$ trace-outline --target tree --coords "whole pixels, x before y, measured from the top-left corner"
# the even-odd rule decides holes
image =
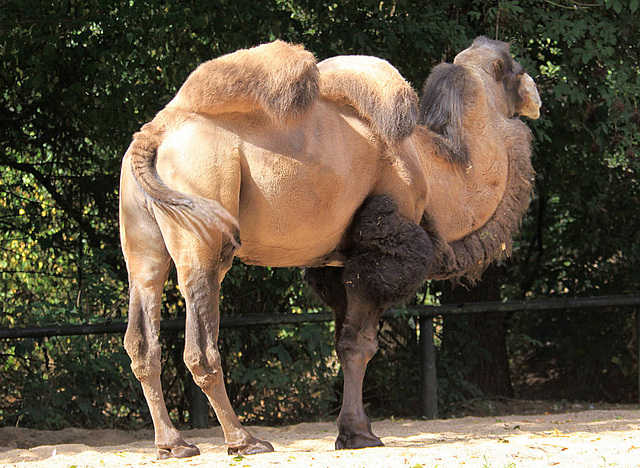
[[[538,172],[536,196],[511,258],[501,269],[499,292],[502,299],[635,292],[640,279],[638,130],[640,125],[638,63],[638,2],[611,0],[593,3],[535,0],[484,2],[474,0],[437,2],[353,0],[326,3],[304,0],[270,0],[256,9],[253,1],[163,2],[136,0],[119,4],[102,0],[9,1],[0,6],[0,83],[0,172],[0,327],[120,319],[126,314],[126,275],[119,247],[117,224],[117,186],[121,157],[135,131],[167,103],[190,72],[203,60],[277,38],[303,43],[321,59],[340,53],[366,53],[389,59],[418,90],[432,67],[442,60],[450,61],[480,33],[511,42],[515,53],[539,85],[544,104],[543,119],[532,124],[535,134],[534,166]],[[4,422],[29,421],[25,408],[51,411],[52,401],[65,403],[50,424],[56,427],[78,421],[112,424],[120,418],[136,420],[142,417],[135,383],[118,395],[128,362],[118,338],[5,342],[1,343],[0,386],[0,418]],[[518,356],[536,356],[536,366],[548,362],[550,355],[571,351],[565,374],[585,367],[593,378],[604,370],[630,383],[637,365],[628,349],[631,328],[622,314],[584,317],[577,314],[564,321],[544,316],[507,318],[507,341]],[[237,314],[260,303],[266,313],[314,306],[294,272],[237,266],[230,273],[224,285],[222,307]],[[70,377],[64,366],[87,373],[81,387],[111,389],[118,397],[100,398],[97,392],[74,400],[83,402],[66,421],[71,393],[62,391]],[[276,383],[265,369],[265,362],[238,361],[239,346],[249,339],[231,336],[229,367],[256,371],[266,396]],[[174,412],[184,414],[184,383],[166,375],[166,389],[175,395]],[[272,356],[296,351],[290,330],[279,335]],[[168,287],[165,315],[182,313],[181,296]],[[377,401],[388,402],[402,393],[391,380],[385,388],[376,389]],[[166,356],[179,362],[179,337],[167,338]],[[578,331],[588,329],[594,334],[590,349],[580,344]],[[497,286],[485,291],[472,292],[479,299],[496,298]],[[308,362],[322,362],[323,345],[318,344]],[[238,401],[249,409],[251,403],[237,387]],[[329,369],[318,379],[331,388]],[[441,361],[452,353],[445,343],[441,349]],[[285,383],[270,393],[287,394]],[[92,400],[104,411],[91,413]],[[265,332],[262,343],[276,338]],[[256,379],[239,384],[249,388]]]

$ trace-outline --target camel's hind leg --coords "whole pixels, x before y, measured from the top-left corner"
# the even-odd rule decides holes
[[[194,380],[207,396],[215,412],[223,430],[229,453],[245,455],[273,451],[271,444],[253,437],[241,424],[237,418],[230,403],[225,387],[220,355],[217,344],[220,320],[219,311],[219,298],[220,284],[231,263],[233,256],[233,248],[228,239],[223,241],[219,235],[217,240],[205,246],[188,234],[168,235],[164,234],[177,269],[180,290],[185,298],[186,306],[186,319],[184,361],[193,375]]]
[[[121,226],[122,242],[129,275],[130,299],[127,329],[124,340],[125,348],[131,359],[131,367],[134,374],[140,382],[153,420],[158,459],[173,457],[190,457],[200,453],[197,447],[186,443],[172,423],[168,414],[163,395],[160,376],[161,368],[159,334],[162,291],[170,268],[171,260],[163,242],[162,237],[154,219],[143,205],[128,202],[130,198],[121,204]]]
[[[338,418],[339,435],[336,441],[336,449],[349,449],[383,445],[380,439],[372,433],[369,419],[365,412],[362,397],[362,386],[367,364],[378,349],[377,331],[378,323],[385,309],[414,292],[424,280],[433,260],[433,247],[429,236],[419,226],[400,217],[394,202],[386,197],[377,197],[366,201],[354,218],[353,227],[352,252],[343,269],[327,267],[306,270],[305,278],[327,304],[334,310],[336,321],[336,350],[344,373],[344,391],[342,408]]]

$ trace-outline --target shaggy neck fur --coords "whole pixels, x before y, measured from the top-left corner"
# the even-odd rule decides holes
[[[508,142],[507,153],[509,165],[506,188],[498,205],[493,215],[483,226],[459,240],[451,244],[455,265],[452,273],[446,274],[446,277],[466,277],[473,281],[477,280],[490,263],[504,254],[510,254],[513,234],[519,229],[522,217],[527,211],[533,191],[534,171],[531,164],[530,134],[526,125],[518,120],[511,123],[520,127],[521,138],[514,138]]]
[[[432,190],[445,189],[441,182],[443,174],[429,171],[429,158],[449,162],[445,166],[453,177],[461,178],[468,191],[446,193],[452,204],[464,205],[465,198],[485,175],[482,171],[473,171],[474,167],[480,165],[487,167],[495,161],[506,160],[506,182],[503,193],[494,193],[499,199],[492,215],[479,227],[449,242],[444,241],[441,226],[447,214],[447,208],[427,206],[422,225],[434,240],[434,244],[440,250],[439,271],[432,276],[437,279],[458,279],[465,277],[472,281],[476,280],[491,262],[510,251],[512,234],[519,228],[521,219],[528,207],[531,198],[534,173],[531,163],[531,134],[527,126],[517,118],[499,113],[491,96],[486,81],[493,78],[480,79],[478,74],[457,65],[444,64],[436,68],[424,87],[424,93],[421,103],[421,124],[412,138],[422,148],[436,148],[436,154],[423,155],[427,169],[433,179],[428,182]]]

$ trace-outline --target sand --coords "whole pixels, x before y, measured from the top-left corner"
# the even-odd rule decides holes
[[[157,461],[151,430],[131,432],[108,430],[67,429],[60,431],[43,431],[15,428],[0,428],[0,468],[34,467],[69,468],[100,467],[196,467],[200,466],[245,467],[384,467],[439,468],[463,466],[484,468],[561,467],[640,467],[640,409],[595,410],[554,414],[522,415],[487,417],[468,417],[435,421],[387,419],[373,423],[374,432],[382,439],[386,447],[339,451],[333,449],[337,431],[334,423],[306,423],[278,428],[250,427],[254,436],[271,441],[277,452],[244,457],[227,456],[220,428],[182,431],[186,440],[199,446],[202,454],[194,458]]]

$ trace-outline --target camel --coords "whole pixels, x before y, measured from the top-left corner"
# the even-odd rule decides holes
[[[384,309],[412,295],[426,279],[477,278],[489,263],[509,250],[510,240],[528,206],[532,192],[531,133],[520,117],[538,118],[541,103],[535,84],[510,54],[508,44],[479,37],[450,64],[437,65],[424,85],[421,100],[393,66],[377,57],[338,56],[319,63],[301,46],[277,41],[226,55],[202,64],[190,75],[172,101],[136,134],[123,159],[120,189],[121,242],[129,274],[130,297],[128,325],[124,342],[149,407],[154,426],[158,459],[199,455],[199,449],[184,440],[169,418],[161,389],[159,329],[162,291],[172,264],[176,267],[180,290],[186,301],[185,363],[208,398],[221,425],[230,455],[273,451],[271,443],[254,438],[238,421],[226,393],[217,343],[219,327],[219,287],[235,256],[248,264],[304,268],[304,278],[335,314],[335,346],[344,374],[344,397],[338,420],[337,450],[384,445],[373,433],[362,403],[362,384],[367,364],[377,349],[376,329]]]

